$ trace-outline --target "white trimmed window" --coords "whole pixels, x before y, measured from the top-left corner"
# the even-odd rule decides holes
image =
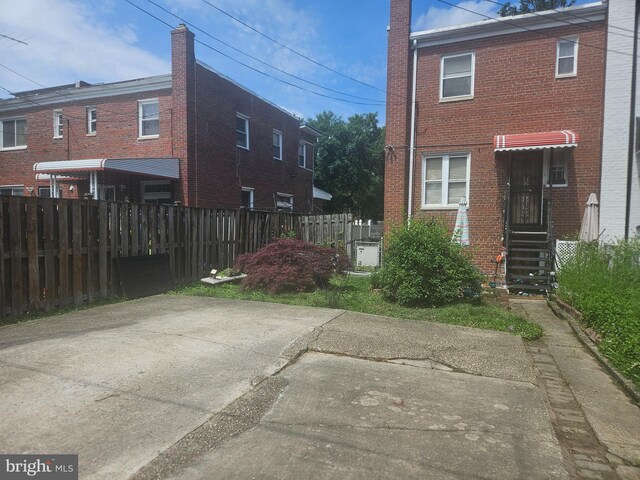
[[[569,151],[566,149],[556,149],[552,152],[545,150],[543,156],[543,167],[544,177],[543,181],[546,186],[560,187],[564,187],[568,186],[567,166],[568,165]]]
[[[576,76],[577,72],[578,36],[574,37],[569,37],[558,40],[557,45],[556,77],[565,77]]]
[[[138,101],[139,138],[157,138],[159,135],[159,103],[158,99],[148,99]]]
[[[87,134],[90,135],[97,133],[97,111],[95,107],[87,107],[86,111],[87,123]]]
[[[26,136],[26,118],[20,118],[18,119],[9,119],[0,121],[0,150],[23,149],[27,147]]]
[[[236,134],[237,146],[249,150],[249,117],[246,116],[239,113],[237,113],[236,120]]]
[[[475,53],[464,53],[455,55],[443,56],[441,60],[440,95],[440,100],[453,100],[473,98],[474,90],[474,83]]]
[[[283,137],[282,132],[274,129],[273,132],[273,158],[278,160],[282,160],[282,153]]]
[[[428,156],[423,156],[422,181],[422,208],[428,209],[433,208],[457,208],[462,196],[469,198],[470,155],[466,153],[449,154]]]
[[[170,180],[157,180],[153,181],[142,181],[141,183],[142,199],[143,203],[160,204],[167,204],[172,202],[172,186]]]
[[[253,209],[254,203],[254,189],[250,187],[242,187],[241,194],[241,207],[247,209]]]
[[[24,186],[22,185],[0,185],[0,195],[13,196],[23,196],[24,194]]]
[[[54,110],[53,115],[53,138],[55,139],[59,138],[63,138],[63,125],[64,119],[62,110]]]
[[[51,196],[51,191],[50,187],[38,187],[38,196],[41,197],[46,198],[50,198]]]
[[[298,157],[298,165],[303,168],[307,168],[307,144],[303,142],[299,142]]]
[[[289,212],[293,211],[293,195],[290,194],[277,192],[274,197],[275,197],[276,210],[281,211],[289,211]]]

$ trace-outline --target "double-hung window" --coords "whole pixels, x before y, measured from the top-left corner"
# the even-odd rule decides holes
[[[22,118],[20,119],[9,119],[0,121],[0,150],[15,149],[23,149],[27,147],[26,136],[26,119]]]
[[[242,187],[241,192],[241,207],[247,209],[253,209],[254,199],[254,189],[250,187]]]
[[[275,199],[276,209],[279,211],[293,211],[293,195],[285,193],[277,192],[275,195]]]
[[[568,179],[567,170],[569,154],[570,154],[568,149],[554,149],[553,152],[546,150],[544,151],[543,160],[543,168],[544,176],[543,181],[546,186],[565,187],[568,185]]]
[[[465,53],[455,55],[443,56],[441,60],[440,100],[460,100],[473,98],[474,90],[475,53]]]
[[[64,119],[62,110],[54,110],[53,115],[53,132],[54,130],[53,137],[54,139],[63,138],[63,125]]]
[[[236,136],[237,146],[249,150],[249,119],[247,116],[237,113],[236,120]]]
[[[97,111],[95,107],[87,107],[86,111],[87,121],[87,134],[90,135],[97,133]]]
[[[556,73],[556,77],[566,77],[575,76],[577,73],[578,37],[568,37],[558,40],[557,45]]]
[[[150,99],[146,100],[142,100],[138,102],[139,138],[157,138],[159,135],[159,103],[158,99]]]
[[[306,168],[306,144],[302,142],[299,143],[298,154],[298,165],[303,168]]]
[[[462,197],[468,197],[470,166],[470,157],[468,153],[450,154],[427,156],[423,156],[422,181],[423,185],[422,194],[422,208],[456,208]]]
[[[283,134],[279,131],[273,129],[273,158],[278,160],[282,160],[282,152],[283,138]]]

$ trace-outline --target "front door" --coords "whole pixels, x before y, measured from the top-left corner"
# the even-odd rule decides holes
[[[542,209],[543,155],[541,150],[521,152],[514,153],[510,162],[510,225],[515,226],[526,226],[533,227],[542,225]]]

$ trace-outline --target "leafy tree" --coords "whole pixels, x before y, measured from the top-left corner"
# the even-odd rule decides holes
[[[520,5],[519,7],[509,2],[505,3],[498,11],[498,14],[503,17],[529,13],[538,11],[551,10],[559,8],[569,7],[575,5],[575,0],[520,0]]]
[[[332,200],[326,204],[326,213],[337,213],[350,211],[361,218],[378,220],[382,218],[383,208],[384,150],[384,127],[378,126],[377,113],[357,114],[349,117],[347,121],[330,111],[324,111],[307,122],[322,133],[317,145],[317,154],[315,168],[315,185],[333,195]]]

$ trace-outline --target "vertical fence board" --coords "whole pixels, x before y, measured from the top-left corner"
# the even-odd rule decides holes
[[[92,303],[95,297],[96,290],[95,275],[94,277],[96,263],[94,259],[95,237],[97,232],[96,231],[94,223],[95,218],[94,213],[94,200],[87,200],[85,203],[85,226],[87,235],[86,242],[86,263],[85,261],[86,271],[87,299],[89,303]]]
[[[158,228],[159,245],[158,243],[159,253],[163,254],[167,253],[167,242],[166,211],[166,207],[161,204],[158,208],[158,225],[157,230]]]
[[[172,275],[174,279],[180,278],[176,269],[176,256],[175,233],[176,224],[175,219],[175,211],[176,209],[172,206],[167,207],[168,244],[169,264]]]
[[[58,295],[60,307],[65,307],[69,301],[69,251],[68,246],[69,242],[68,219],[68,202],[65,200],[60,200],[57,205],[58,209],[58,280],[59,284],[58,291]]]
[[[55,297],[57,296],[56,285],[55,254],[55,234],[54,217],[53,200],[49,198],[42,199],[43,211],[43,239],[44,257],[45,279],[45,307],[46,311],[50,311],[55,305]]]
[[[73,264],[73,271],[72,275],[73,289],[74,305],[78,306],[82,304],[83,296],[83,283],[82,260],[82,221],[81,202],[72,202],[72,242]]]
[[[23,225],[21,213],[22,202],[20,198],[14,197],[10,197],[9,202],[9,209],[10,223],[12,226],[10,233],[11,271],[11,286],[12,290],[11,301],[12,315],[18,315],[22,314],[24,304],[22,276],[22,229]]]
[[[108,207],[107,202],[101,201],[99,205],[99,231],[98,235],[99,249],[98,272],[99,282],[99,293],[101,298],[106,298],[108,293],[108,270],[107,266],[108,244]]]
[[[109,222],[109,249],[110,255],[108,260],[109,272],[110,270],[108,291],[112,293],[116,292],[115,291],[116,277],[113,259],[114,260],[120,256],[119,252],[120,228],[120,204],[116,202],[110,203]]]
[[[27,260],[28,266],[28,299],[29,310],[32,312],[37,310],[39,306],[40,291],[39,274],[38,249],[38,207],[37,198],[33,197],[26,197],[26,204],[27,212],[26,221]]]
[[[5,220],[4,209],[4,202],[2,197],[0,197],[0,321],[3,320],[6,314],[6,295],[7,289],[5,285],[5,231],[4,224]]]

